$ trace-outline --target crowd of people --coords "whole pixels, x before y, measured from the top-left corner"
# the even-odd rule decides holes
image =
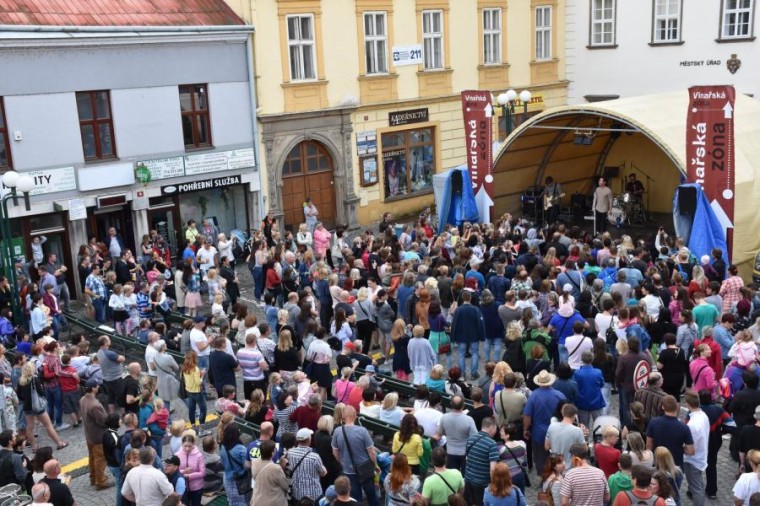
[[[307,201],[299,233],[281,232],[270,214],[245,261],[254,283],[253,304],[239,298],[231,241],[204,222],[200,232],[189,222],[186,248],[173,271],[156,238],[145,237],[139,261],[125,247],[90,262],[84,285],[94,315],[145,345],[145,369],[111,350],[108,336],[99,338],[97,354],[89,355],[89,343],[82,336],[65,345],[56,342],[52,321],[38,332],[16,332],[17,364],[0,363],[0,376],[6,381],[2,426],[10,435],[3,447],[22,449],[25,441],[40,455],[33,433],[36,419],[60,449],[68,444],[57,435],[67,414],[73,426],[84,425],[93,487],[116,486],[115,504],[200,504],[202,496],[223,490],[230,505],[409,504],[527,505],[526,488],[536,487],[538,505],[681,504],[685,493],[699,506],[730,484],[717,478],[717,457],[725,434],[730,434],[730,455],[737,463],[731,495],[738,506],[760,501],[760,417],[757,357],[760,297],[718,249],[698,258],[681,241],[659,230],[650,238],[593,236],[561,224],[540,230],[506,215],[493,225],[464,224],[435,234],[427,212],[397,235],[391,214],[385,214],[377,233],[367,231],[350,239],[342,227],[331,233],[319,221],[313,203]],[[15,466],[0,466],[0,483],[23,483],[34,494],[33,482]],[[396,430],[385,442],[361,425],[362,419],[377,419]],[[240,434],[236,416],[260,426],[257,440]],[[415,388],[408,400],[385,381],[386,374]],[[37,465],[49,482],[58,464],[47,447],[48,461]],[[173,308],[188,315],[181,328],[173,328],[168,316]],[[202,431],[211,411],[220,417],[213,434]],[[179,400],[187,406],[187,420],[175,414]],[[182,352],[181,364],[168,352]]]

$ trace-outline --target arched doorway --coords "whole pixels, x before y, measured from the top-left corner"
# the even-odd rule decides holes
[[[335,227],[336,213],[335,194],[333,176],[333,159],[323,145],[315,141],[303,141],[292,148],[285,160],[282,169],[282,200],[285,228],[295,232],[300,224],[304,222],[303,203],[307,197],[311,197],[320,213],[319,218],[327,228]]]

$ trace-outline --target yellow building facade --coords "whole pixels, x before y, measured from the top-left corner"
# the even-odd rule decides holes
[[[303,221],[302,203],[307,196],[314,200],[326,225],[345,224],[352,228],[378,221],[386,210],[398,215],[416,212],[433,203],[432,175],[465,163],[465,144],[460,93],[464,90],[490,90],[494,97],[508,89],[532,91],[529,114],[566,103],[567,82],[564,78],[565,0],[226,0],[236,13],[255,26],[254,45],[261,155],[267,175],[262,182],[267,208],[291,230]],[[502,112],[497,105],[494,136],[505,135],[496,126]],[[523,106],[516,103],[517,119],[522,116]]]

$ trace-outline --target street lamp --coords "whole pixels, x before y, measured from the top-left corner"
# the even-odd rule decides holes
[[[14,205],[18,205],[18,191],[23,194],[26,211],[30,210],[29,192],[33,189],[35,183],[33,178],[25,174],[19,174],[12,170],[6,172],[2,177],[2,184],[10,189],[9,193],[3,196],[0,208],[0,231],[2,238],[0,245],[2,252],[2,263],[3,269],[8,277],[11,290],[11,299],[14,323],[20,323],[23,319],[23,314],[20,305],[11,235],[10,217],[7,203],[10,198],[14,201]]]
[[[507,137],[511,134],[514,128],[515,101],[519,96],[519,98],[523,105],[523,122],[527,117],[527,108],[532,96],[530,91],[526,90],[522,91],[518,94],[514,89],[510,89],[505,92],[498,95],[497,100],[498,104],[502,107],[502,114],[505,119],[505,128]]]

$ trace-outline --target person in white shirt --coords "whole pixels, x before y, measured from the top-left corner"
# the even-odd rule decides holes
[[[597,331],[597,337],[606,341],[606,333],[611,324],[616,331],[619,327],[618,318],[611,314],[615,305],[613,300],[610,298],[604,298],[602,301],[602,311],[596,315],[594,320]]]
[[[658,320],[661,307],[663,307],[663,301],[656,293],[653,286],[647,283],[641,284],[641,292],[643,296],[643,301],[645,304],[647,313],[655,323]]]
[[[696,506],[703,506],[705,502],[705,486],[703,474],[707,467],[708,442],[710,429],[710,423],[707,415],[701,410],[698,393],[689,389],[684,396],[689,412],[688,426],[693,438],[695,452],[691,455],[684,455],[684,472],[692,498],[692,504]]]
[[[210,343],[204,331],[206,321],[204,316],[196,315],[193,319],[194,324],[193,328],[190,332],[190,339],[191,349],[196,352],[198,360],[198,368],[202,371],[207,371],[209,366],[209,358],[211,350]],[[202,387],[205,391],[207,376],[203,373],[203,380]]]
[[[155,357],[158,355],[158,351],[155,347],[155,343],[159,340],[160,336],[157,332],[149,332],[147,339],[147,344],[145,352],[145,362],[148,366],[148,375],[153,378],[157,378],[157,369],[155,363]]]
[[[229,241],[224,233],[219,233],[218,236],[217,246],[220,260],[223,258],[229,258],[231,265],[234,265],[234,255],[232,250],[233,246],[233,242],[231,238]]]
[[[437,435],[437,428],[443,413],[439,409],[441,401],[441,397],[440,393],[434,391],[429,394],[428,402],[428,406],[414,411],[414,415],[418,423],[424,430],[424,435],[430,438]]]
[[[593,351],[593,343],[592,339],[584,335],[583,336],[584,324],[577,320],[573,325],[573,335],[566,338],[565,344],[568,354],[568,364],[574,371],[578,369],[583,365],[581,358],[584,351]]]
[[[155,456],[155,450],[149,446],[140,449],[139,455],[141,464],[127,473],[122,488],[122,496],[131,501],[143,506],[161,506],[163,502],[168,496],[176,494],[166,475],[160,470],[153,467]]]
[[[217,251],[209,242],[205,242],[202,247],[197,251],[196,260],[203,275],[205,277],[209,269],[218,266]]]

